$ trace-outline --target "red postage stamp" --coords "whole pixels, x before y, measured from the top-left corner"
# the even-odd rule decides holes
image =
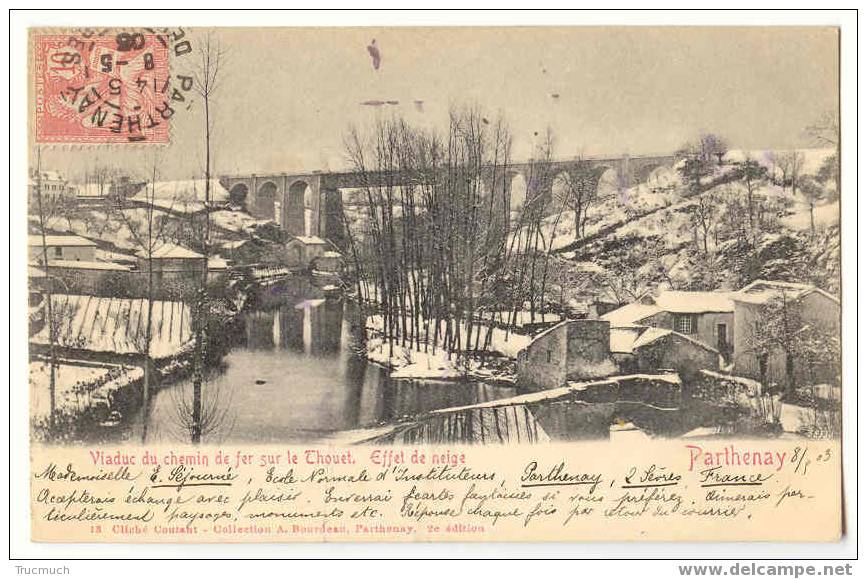
[[[34,34],[35,78],[35,132],[37,143],[169,143],[170,119],[174,111],[170,104],[171,89],[168,46],[165,37],[155,34],[136,32],[105,33],[97,35]]]

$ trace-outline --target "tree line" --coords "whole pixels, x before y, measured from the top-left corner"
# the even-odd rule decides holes
[[[513,189],[512,134],[504,117],[491,120],[476,107],[453,109],[444,132],[414,127],[402,118],[380,119],[365,133],[356,128],[349,129],[344,142],[351,169],[359,175],[360,186],[344,199],[344,217],[353,283],[361,306],[373,309],[381,318],[381,329],[391,353],[395,343],[421,350],[444,348],[449,354],[490,351],[495,326],[510,332],[521,324],[527,311],[532,322],[545,310],[550,283],[553,235],[547,230],[569,209],[586,208],[595,192],[595,174],[577,168],[564,177],[566,194],[552,196],[552,187],[558,176],[551,167],[555,139],[550,129],[536,145],[533,156],[523,167],[525,190]],[[574,227],[580,232],[587,216],[578,209]]]

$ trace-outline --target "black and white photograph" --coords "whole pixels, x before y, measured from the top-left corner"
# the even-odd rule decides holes
[[[77,92],[64,88],[38,121],[70,143],[106,136],[140,143],[63,148],[34,144],[28,194],[32,432],[38,440],[60,444],[107,442],[241,442],[538,444],[587,439],[774,437],[828,438],[840,435],[840,191],[836,29],[499,29],[360,30],[222,29],[167,31],[173,78],[164,93],[173,110],[170,144],[144,144],[161,134],[130,114],[112,127],[115,76],[98,63],[111,62],[112,48],[81,49],[98,66]],[[71,73],[62,63],[89,41],[85,30],[80,40],[45,49],[44,91]],[[112,39],[129,45],[129,79],[139,58],[158,85],[143,56],[152,35],[145,31]],[[136,101],[125,89],[117,89],[120,107]],[[34,31],[37,48],[54,37]],[[492,58],[508,43],[511,59]],[[96,137],[72,134],[75,122]],[[298,59],[301,45],[318,59]]]

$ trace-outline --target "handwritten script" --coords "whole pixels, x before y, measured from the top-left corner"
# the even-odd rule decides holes
[[[840,535],[839,450],[835,442],[814,443],[815,448],[786,441],[687,444],[667,441],[614,452],[609,443],[503,447],[198,448],[102,448],[80,449],[38,448],[34,453],[31,477],[33,539],[52,541],[186,541],[237,542],[247,541],[548,540],[687,539],[692,540],[833,539]]]

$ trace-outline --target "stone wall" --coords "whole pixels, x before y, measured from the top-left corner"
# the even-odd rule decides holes
[[[633,369],[642,372],[656,372],[662,370],[673,370],[683,377],[688,379],[702,370],[719,370],[719,356],[718,352],[677,333],[673,332],[649,344],[636,348],[634,355],[635,365]]]
[[[563,385],[567,380],[593,378],[611,375],[616,372],[616,367],[610,359],[609,350],[609,322],[602,320],[570,320],[561,323],[537,335],[528,347],[519,352],[517,361],[518,369],[517,385],[520,389],[537,390],[555,388]]]
[[[568,346],[565,369],[567,380],[578,380],[603,377],[611,375],[617,371],[610,357],[610,323],[605,320],[574,320],[567,323],[566,328],[567,332]]]

